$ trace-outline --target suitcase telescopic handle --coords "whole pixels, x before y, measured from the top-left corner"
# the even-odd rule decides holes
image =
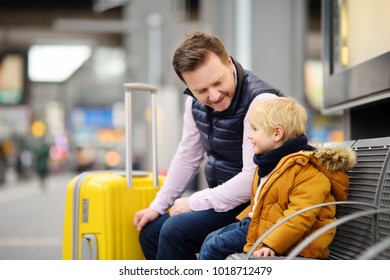
[[[126,127],[126,173],[127,185],[130,189],[132,186],[132,172],[133,174],[132,165],[132,125],[131,102],[131,98],[132,92],[149,91],[151,95],[151,118],[152,144],[152,153],[153,175],[153,182],[154,186],[158,187],[158,179],[157,156],[157,129],[156,125],[157,121],[156,94],[158,89],[156,86],[148,84],[138,83],[125,83],[124,86],[125,93]]]

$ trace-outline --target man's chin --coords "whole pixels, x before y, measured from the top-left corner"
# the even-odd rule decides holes
[[[221,112],[227,110],[229,106],[230,105],[222,104],[212,104],[214,105],[210,107],[215,111]]]

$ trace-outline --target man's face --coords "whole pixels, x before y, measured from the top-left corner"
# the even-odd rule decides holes
[[[197,100],[217,111],[224,111],[229,107],[233,99],[235,92],[235,74],[233,62],[230,57],[228,65],[223,64],[219,57],[215,53],[210,52],[205,63],[203,64],[195,70],[182,73],[182,74],[187,86],[193,94]]]

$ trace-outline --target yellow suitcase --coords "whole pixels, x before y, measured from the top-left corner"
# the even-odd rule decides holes
[[[157,174],[156,120],[155,95],[157,88],[153,86],[144,84],[125,84],[126,116],[126,171],[94,171],[82,173],[74,178],[68,185],[66,193],[63,242],[63,259],[69,260],[74,259],[102,259],[107,260],[144,259],[138,240],[138,232],[133,225],[133,216],[136,211],[148,207],[163,183],[164,177]],[[151,91],[152,132],[153,172],[133,171],[131,161],[131,91],[146,91]]]

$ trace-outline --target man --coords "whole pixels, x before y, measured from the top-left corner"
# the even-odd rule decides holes
[[[187,86],[185,93],[190,96],[186,101],[182,139],[169,168],[164,184],[149,208],[138,211],[134,218],[134,224],[140,232],[140,243],[146,259],[195,259],[205,237],[211,232],[235,221],[235,217],[248,205],[255,168],[252,145],[247,136],[251,129],[247,117],[247,112],[250,107],[262,100],[282,95],[280,91],[260,79],[249,71],[243,69],[240,64],[230,57],[222,42],[217,36],[200,32],[188,33],[176,50],[173,59],[173,67],[178,76]],[[180,198],[198,171],[206,152],[208,159],[204,170],[209,188],[195,193],[188,197]]]

